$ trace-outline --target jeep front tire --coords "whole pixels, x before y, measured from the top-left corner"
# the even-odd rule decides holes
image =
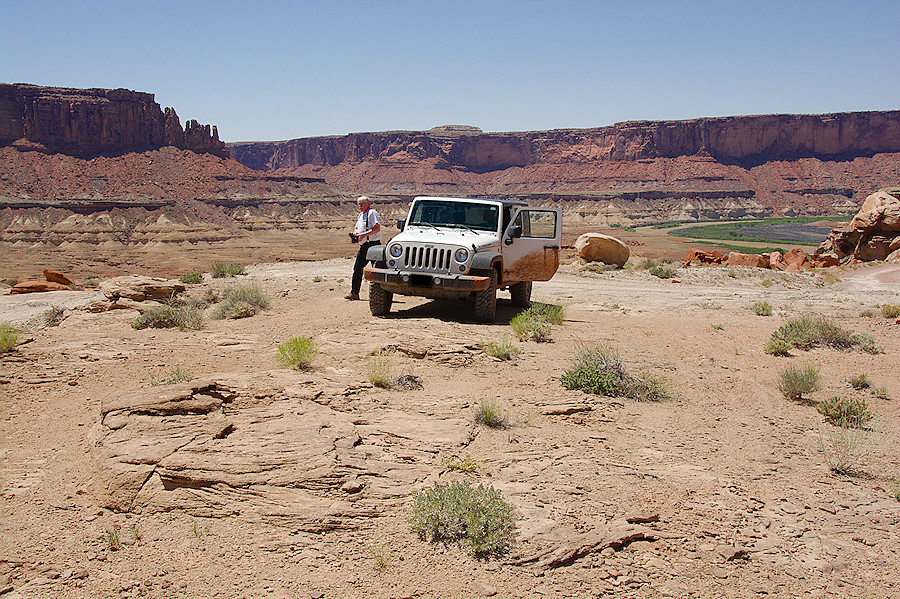
[[[475,296],[475,318],[477,322],[490,323],[495,321],[496,308],[497,274],[495,270],[490,269],[488,275],[490,282],[488,288],[483,291],[476,291]]]
[[[369,289],[369,303],[370,311],[373,316],[385,316],[390,312],[393,294],[383,288],[377,283],[371,283]]]

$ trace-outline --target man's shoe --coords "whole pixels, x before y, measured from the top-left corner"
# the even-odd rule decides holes
[[[351,292],[351,293],[346,296],[345,295],[345,299],[350,300],[359,300],[360,298],[359,294]]]

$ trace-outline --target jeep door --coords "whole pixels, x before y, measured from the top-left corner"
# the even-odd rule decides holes
[[[503,281],[546,281],[552,278],[559,266],[559,253],[561,241],[561,208],[552,208],[521,207],[514,215],[503,236]]]

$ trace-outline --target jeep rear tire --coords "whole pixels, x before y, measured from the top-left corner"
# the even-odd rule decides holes
[[[531,302],[530,300],[532,288],[532,281],[522,281],[509,287],[510,291],[512,304],[515,307],[527,308],[531,306]]]
[[[384,289],[377,283],[371,283],[369,289],[369,303],[370,311],[373,316],[386,316],[390,311],[392,303],[392,293]]]
[[[496,313],[497,274],[495,270],[491,269],[488,274],[490,281],[488,288],[483,291],[477,291],[475,294],[475,317],[476,321],[486,323],[494,322]]]

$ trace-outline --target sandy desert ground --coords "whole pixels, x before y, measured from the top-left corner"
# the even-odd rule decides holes
[[[251,265],[246,276],[189,286],[188,295],[254,281],[273,298],[272,308],[245,320],[211,320],[199,331],[133,329],[134,309],[93,313],[80,309],[101,294],[91,291],[0,297],[0,318],[25,326],[34,339],[0,358],[0,508],[0,598],[215,597],[333,598],[492,597],[900,597],[900,508],[892,478],[899,477],[900,325],[880,315],[879,304],[900,304],[900,269],[889,264],[798,275],[744,268],[677,268],[676,280],[662,280],[635,269],[594,274],[566,264],[550,282],[535,285],[534,300],[565,306],[566,322],[552,328],[551,343],[513,341],[522,353],[510,361],[497,361],[479,349],[480,342],[513,337],[508,321],[516,312],[503,294],[493,326],[473,323],[470,303],[398,298],[389,318],[372,318],[365,302],[348,302],[350,260]],[[509,556],[478,560],[456,545],[431,544],[414,536],[406,519],[413,494],[439,480],[490,484],[517,509],[517,543]],[[135,411],[118,426],[101,414],[177,386],[156,385],[177,367],[233,393],[220,417],[230,421],[219,436],[192,437],[161,458],[128,460],[134,422],[147,422],[162,445],[191,431],[164,429],[168,416]],[[664,377],[676,394],[670,401],[645,403],[566,390],[558,380],[582,346],[616,347],[630,370]],[[829,438],[815,403],[836,395],[866,399],[876,416],[876,429],[859,444],[867,450],[852,477],[831,473],[822,448]],[[884,354],[817,349],[776,358],[762,351],[771,334],[789,317],[821,313],[848,330],[872,335]],[[778,374],[786,365],[819,364],[823,386],[802,402],[788,401],[777,389]],[[422,380],[420,390],[380,389],[369,384],[370,355],[392,349],[397,368]],[[284,370],[275,360],[277,345],[296,335],[313,336],[322,351],[308,371]],[[105,509],[112,482],[131,472],[145,473],[124,511]],[[507,416],[508,427],[494,430],[474,424],[474,412],[481,401],[495,402]],[[850,388],[847,378],[865,373],[889,398]],[[51,306],[66,308],[58,326],[42,326],[42,314]],[[758,317],[751,308],[756,301],[769,301],[775,314]],[[478,466],[470,473],[449,466],[470,456]]]

